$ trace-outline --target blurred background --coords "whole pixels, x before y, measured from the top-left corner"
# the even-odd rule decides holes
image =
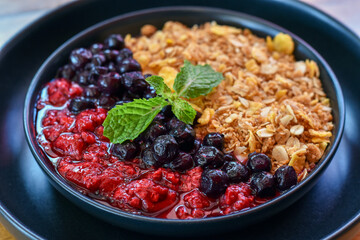
[[[51,10],[66,3],[73,1],[74,0],[0,0],[0,52],[2,46],[13,36],[31,22],[45,14]],[[343,23],[352,30],[360,37],[360,0],[303,0],[303,2],[310,4],[334,17]],[[14,239],[0,223],[0,240],[12,240]],[[350,232],[353,232],[342,239],[349,239],[349,235],[353,236],[355,232],[359,232],[353,240],[360,240],[360,227],[359,224]]]

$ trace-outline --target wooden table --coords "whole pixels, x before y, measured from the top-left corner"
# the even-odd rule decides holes
[[[0,48],[9,39],[28,24],[48,12],[48,11],[73,0],[0,0]],[[303,0],[303,1],[313,5],[318,8],[328,13],[342,22],[360,36],[360,0]],[[360,225],[358,225],[343,237],[343,239],[347,239],[360,240]],[[0,223],[0,240],[13,240],[14,238]]]

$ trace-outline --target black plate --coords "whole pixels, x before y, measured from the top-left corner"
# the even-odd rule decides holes
[[[0,182],[0,210],[6,227],[19,237],[62,239],[73,239],[145,238],[145,236],[114,227],[85,213],[65,199],[52,188],[35,162],[25,142],[21,121],[22,107],[26,87],[45,58],[68,38],[83,29],[97,22],[125,12],[133,11],[140,8],[146,8],[170,4],[169,1],[159,1],[155,4],[149,1],[132,1],[124,5],[123,1],[109,0],[105,1],[85,1],[71,4],[43,18],[22,32],[0,51],[0,95],[3,112],[0,118],[1,133]],[[360,196],[358,189],[360,178],[356,170],[360,165],[356,151],[360,146],[359,128],[357,122],[360,116],[358,111],[359,107],[360,69],[360,40],[346,28],[334,20],[302,3],[290,1],[212,1],[180,0],[171,3],[186,5],[194,4],[226,8],[251,14],[271,21],[290,30],[312,45],[328,62],[335,72],[342,86],[347,104],[347,120],[343,139],[333,161],[320,180],[310,192],[293,205],[270,219],[249,227],[246,230],[220,237],[227,239],[242,237],[255,238],[287,238],[316,239],[328,236],[341,228],[340,234],[348,229],[346,224],[353,224],[352,218],[357,216],[360,206]]]

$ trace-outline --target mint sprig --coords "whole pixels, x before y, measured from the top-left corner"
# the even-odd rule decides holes
[[[207,94],[223,80],[222,74],[215,71],[208,65],[200,66],[195,66],[185,59],[184,64],[174,81],[174,87],[175,93],[164,83],[164,79],[159,76],[150,76],[146,80],[155,90],[158,96],[150,99],[136,99],[132,102],[117,106],[109,111],[107,116],[103,124],[104,128],[103,134],[113,143],[122,143],[127,140],[133,140],[137,137],[148,127],[155,117],[165,106],[170,105],[173,113],[179,120],[191,125],[196,117],[196,112],[188,102],[180,97],[189,98],[193,98]]]

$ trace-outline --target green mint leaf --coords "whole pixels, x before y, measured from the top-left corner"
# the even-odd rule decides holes
[[[164,79],[162,77],[153,75],[147,78],[146,79],[146,80],[155,90],[157,94],[166,98],[171,99],[174,94],[172,93],[170,88],[164,83]]]
[[[156,98],[144,99],[136,99],[132,102],[126,103],[122,105],[118,105],[114,108],[109,111],[107,116],[103,124],[104,128],[103,134],[113,143],[122,143],[127,140],[133,140],[148,127],[155,117],[162,109],[164,107],[169,104],[164,98],[160,97],[154,97]]]
[[[189,61],[185,60],[184,63],[184,67],[182,67],[180,72],[177,75],[175,79],[173,88],[178,94],[180,96],[187,98],[193,98],[197,97],[201,95],[205,95],[212,91],[212,89],[218,85],[223,79],[223,75],[220,73],[213,70],[210,65],[207,64],[203,66],[199,65],[195,66],[190,63]]]
[[[185,100],[178,98],[176,98],[172,103],[172,111],[177,118],[181,121],[185,122],[187,124],[193,124],[196,114],[196,112],[190,104]]]

